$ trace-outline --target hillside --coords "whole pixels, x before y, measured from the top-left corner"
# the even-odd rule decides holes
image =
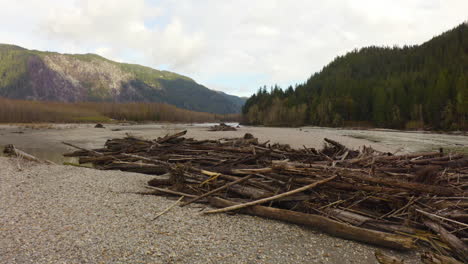
[[[314,74],[304,83],[284,90],[276,86],[269,91],[264,87],[248,99],[243,109],[245,122],[252,124],[277,125],[289,126],[306,124],[324,126],[363,125],[393,128],[468,129],[468,24],[464,23],[420,45],[399,47],[368,47],[350,52],[344,56],[338,57],[319,72]]]
[[[245,100],[239,97],[229,95],[208,89],[187,77],[166,71],[161,71],[139,65],[120,63],[115,62],[94,54],[63,54],[28,50],[17,46],[0,44],[0,96],[15,99],[69,102],[159,102],[171,104],[184,109],[222,114],[235,113],[239,112]]]

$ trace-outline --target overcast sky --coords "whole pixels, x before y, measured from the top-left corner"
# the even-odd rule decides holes
[[[172,71],[189,76],[207,87],[246,97],[254,92],[262,85],[271,85],[277,83],[283,86],[303,82],[313,73],[319,70],[334,58],[356,48],[371,45],[388,45],[419,44],[441,33],[454,27],[468,19],[468,0],[330,0],[324,1],[300,0],[74,0],[0,0],[0,43],[16,44],[26,48],[71,53],[95,53],[114,60],[139,64]]]

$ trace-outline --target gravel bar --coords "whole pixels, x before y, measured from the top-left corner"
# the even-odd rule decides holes
[[[195,204],[182,208],[177,206],[154,221],[156,215],[175,202],[176,199],[140,194],[148,191],[144,186],[152,176],[116,171],[99,171],[92,169],[53,165],[41,165],[8,158],[0,158],[0,263],[277,263],[377,263],[374,254],[376,247],[332,237],[315,230],[281,222],[244,215],[228,214],[202,215],[203,205]],[[406,263],[419,263],[419,253],[401,253],[385,250],[383,251],[406,259]]]

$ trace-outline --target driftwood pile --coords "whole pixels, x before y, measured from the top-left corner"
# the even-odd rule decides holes
[[[219,125],[215,125],[211,127],[210,127],[209,131],[234,131],[238,130],[234,127],[228,125],[224,123],[220,123]]]
[[[292,149],[287,145],[261,143],[249,133],[242,138],[214,140],[197,140],[184,138],[185,131],[153,140],[147,140],[131,137],[108,140],[102,149],[89,150],[83,149],[66,155],[79,157],[80,163],[92,163],[97,169],[120,170],[160,175],[148,183],[157,195],[169,195],[184,196],[182,206],[195,202],[207,203],[220,209],[210,210],[203,213],[235,212],[259,216],[312,227],[336,236],[385,247],[405,250],[422,247],[433,251],[425,255],[425,263],[436,263],[437,259],[468,262],[468,214],[466,210],[468,206],[468,157],[461,154],[444,154],[443,151],[395,155],[379,152],[367,147],[357,150],[352,150],[335,141],[327,139],[323,150],[310,148]]]

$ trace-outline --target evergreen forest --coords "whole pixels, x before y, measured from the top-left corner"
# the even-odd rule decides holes
[[[402,129],[463,130],[468,129],[468,24],[464,23],[420,45],[399,47],[380,47],[372,46],[359,49],[338,57],[320,71],[314,74],[304,83],[283,89],[276,85],[270,88],[262,87],[252,96],[247,101],[243,108],[243,119],[246,124],[277,126],[295,126],[310,125],[339,127],[337,126],[380,127]]]

